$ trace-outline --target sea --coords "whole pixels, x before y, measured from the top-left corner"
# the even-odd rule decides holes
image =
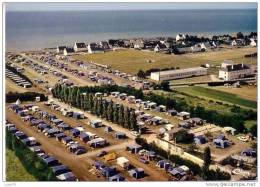
[[[110,39],[141,37],[174,37],[179,33],[183,33],[204,36],[210,36],[220,34],[233,34],[239,32],[248,33],[257,31],[257,9],[235,9],[229,10],[219,9],[217,10],[139,10],[105,11],[75,11],[23,12],[6,12],[5,17],[5,39],[6,49],[10,51],[18,51],[35,50],[54,47],[61,45],[73,46],[75,42],[97,42]]]

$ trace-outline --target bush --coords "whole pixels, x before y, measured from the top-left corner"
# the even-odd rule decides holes
[[[40,97],[40,101],[47,101],[48,99],[48,97],[43,94],[34,92],[31,92],[17,93],[10,92],[6,94],[6,101],[7,103],[11,103],[17,101],[18,98],[21,101],[35,101],[36,96],[37,97]]]

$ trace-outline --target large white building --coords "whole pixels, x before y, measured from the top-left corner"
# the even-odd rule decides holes
[[[152,80],[161,81],[169,80],[180,79],[195,76],[207,75],[207,69],[202,67],[197,67],[193,68],[182,69],[174,70],[164,71],[156,72],[152,72],[151,74],[151,78]]]
[[[243,64],[234,64],[230,62],[231,63],[225,62],[223,64],[222,62],[221,69],[219,71],[219,78],[227,81],[232,80],[234,80],[242,78],[249,76],[254,75],[254,70],[252,69],[247,65],[242,63]]]

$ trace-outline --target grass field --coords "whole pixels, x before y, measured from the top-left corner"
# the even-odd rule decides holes
[[[211,89],[203,87],[195,86],[193,87],[182,87],[176,88],[176,90],[187,94],[197,96],[206,98],[217,101],[225,102],[237,105],[244,107],[256,109],[257,105],[257,102],[245,99],[242,98],[234,94],[229,93],[221,91]]]
[[[240,88],[228,88],[224,86],[216,86],[214,87],[209,87],[212,89],[221,91],[233,94],[235,94],[242,98],[254,101],[257,101],[257,87],[255,86],[243,86]]]
[[[18,159],[14,153],[14,152],[9,149],[6,149],[6,181],[36,181],[36,179],[26,171],[19,159]]]
[[[119,51],[108,52],[103,54],[92,54],[80,55],[72,56],[76,59],[89,62],[92,61],[96,63],[109,65],[114,69],[133,74],[136,74],[140,69],[147,70],[153,68],[158,68],[177,67],[184,68],[200,66],[202,64],[208,63],[211,64],[218,65],[226,59],[233,59],[237,62],[243,61],[252,64],[256,64],[256,58],[253,59],[251,63],[251,58],[247,59],[243,58],[245,54],[256,52],[258,50],[255,48],[240,48],[238,49],[222,49],[219,51],[201,53],[180,55],[169,55],[160,53],[140,51],[137,50],[127,49]],[[148,63],[147,60],[152,60],[155,62]]]

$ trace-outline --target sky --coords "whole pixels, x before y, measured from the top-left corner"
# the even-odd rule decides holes
[[[139,10],[162,9],[247,9],[252,8],[257,9],[257,3],[241,3],[243,2],[235,3],[226,3],[220,2],[218,3],[6,3],[6,10],[9,11],[66,11],[89,10]]]

